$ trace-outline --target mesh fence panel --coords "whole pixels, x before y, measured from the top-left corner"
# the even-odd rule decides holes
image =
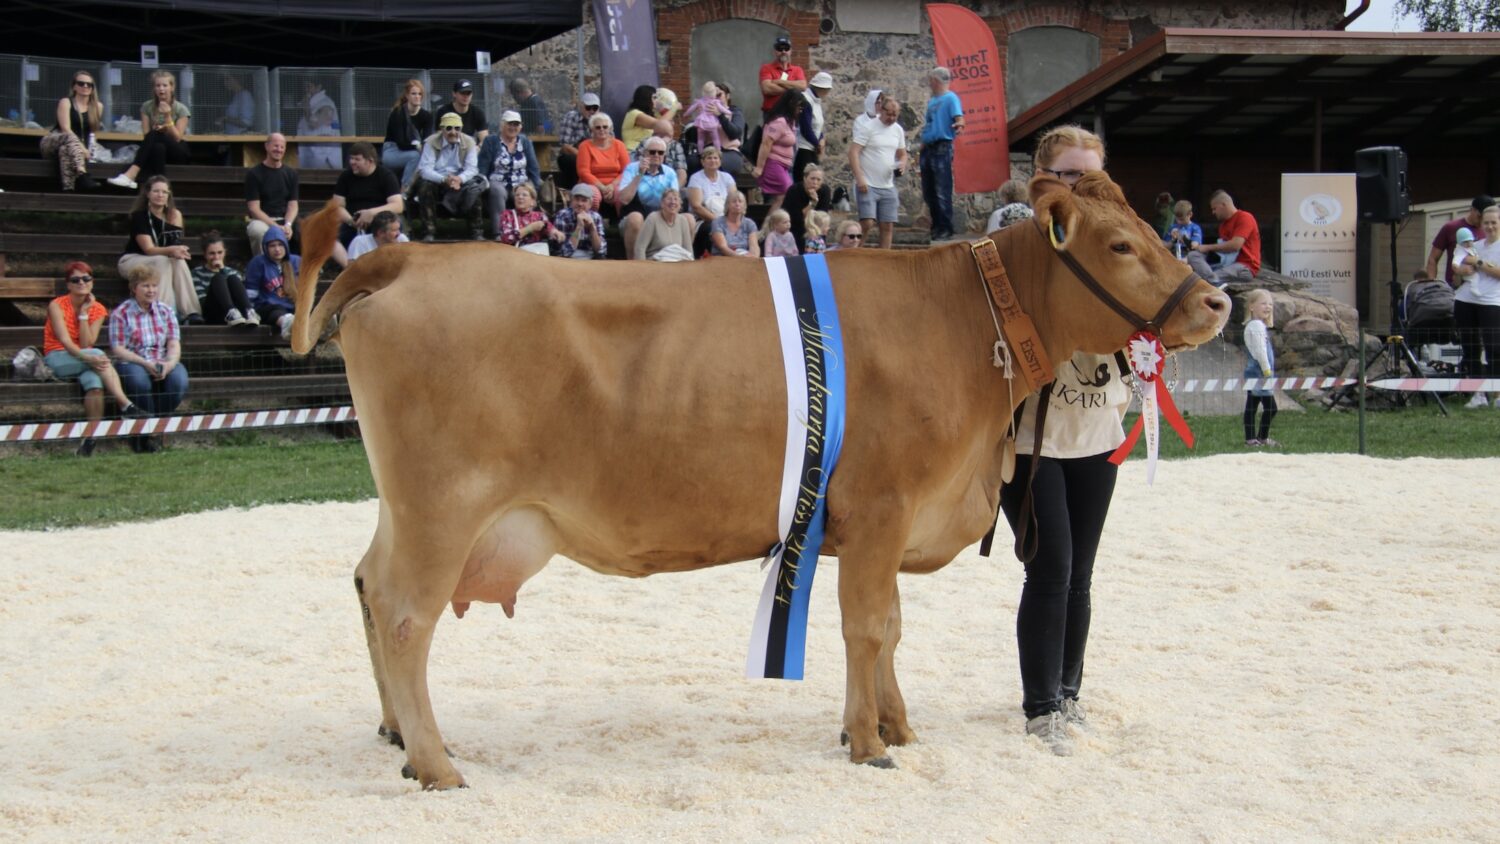
[[[427,71],[416,69],[361,68],[356,71],[354,82],[353,134],[367,136],[383,136],[388,116],[398,101],[403,97],[407,80],[416,79],[426,85]]]
[[[8,126],[19,125],[23,116],[22,106],[24,90],[22,64],[23,60],[20,56],[2,55],[0,59],[0,118],[3,118]]]
[[[573,107],[576,79],[564,73],[534,73],[518,68],[508,70],[502,67],[497,70],[495,81],[499,94],[504,103],[500,110],[516,110],[522,113],[528,132],[534,134],[555,135],[561,116]],[[546,120],[543,126],[538,129],[532,128],[531,115],[526,114],[515,96],[517,83],[525,84],[535,94],[540,96],[545,106]],[[498,122],[499,110],[491,117]]]
[[[346,68],[280,67],[271,72],[279,80],[276,86],[275,119],[272,129],[290,135],[325,134],[345,134],[345,116],[352,114],[353,72]],[[319,86],[324,94],[333,101],[335,109],[331,125],[318,125],[328,118],[308,114],[309,97],[313,94],[313,86]]]
[[[19,98],[25,102],[30,120],[50,129],[56,121],[55,110],[58,100],[71,94],[71,81],[76,71],[84,71],[90,74],[96,83],[96,93],[103,101],[107,90],[98,84],[106,79],[105,66],[77,61],[32,57],[27,57],[15,66],[17,72],[21,74],[19,81],[25,87]],[[0,106],[0,111],[8,117],[12,107],[7,103]],[[0,76],[0,82],[10,94],[9,80]],[[27,64],[35,70],[26,71]],[[27,80],[31,76],[35,76],[35,80]]]
[[[163,70],[172,73],[176,79],[177,97],[189,110],[193,111],[193,103],[190,97],[194,74],[187,73],[187,80],[183,79],[184,65],[163,65],[156,69],[143,68],[138,63],[114,62],[109,65],[109,73],[118,73],[120,84],[112,86],[110,98],[106,102],[108,127],[114,131],[141,132],[140,115],[142,105],[153,99],[153,74]],[[195,115],[189,122],[189,133],[203,131]]]
[[[429,71],[430,85],[429,89],[430,109],[435,113],[437,109],[452,102],[453,96],[452,88],[455,83],[462,79],[470,80],[476,88],[473,102],[483,109],[491,132],[496,129],[501,108],[497,90],[492,86],[490,77],[471,70],[435,69]]]
[[[267,132],[270,97],[267,69],[262,66],[193,65],[190,76],[194,132],[201,134],[263,134]]]

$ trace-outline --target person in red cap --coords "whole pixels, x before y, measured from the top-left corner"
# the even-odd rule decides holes
[[[759,72],[760,88],[763,95],[762,113],[763,121],[769,121],[769,114],[776,102],[784,92],[791,90],[805,92],[809,86],[804,68],[791,63],[791,42],[787,36],[778,36],[773,45],[776,59],[762,65]]]

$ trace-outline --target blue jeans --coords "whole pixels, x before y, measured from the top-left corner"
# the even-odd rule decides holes
[[[920,163],[922,192],[931,217],[931,231],[934,236],[949,235],[954,233],[952,220],[953,156],[952,142],[938,142],[923,146]]]
[[[152,416],[168,415],[181,404],[188,386],[188,374],[185,368],[180,364],[171,370],[164,379],[157,381],[141,365],[130,362],[116,361],[115,366],[121,380],[123,389],[132,402]]]
[[[403,189],[410,186],[416,173],[420,159],[420,151],[415,149],[400,149],[394,143],[387,142],[382,145],[381,156],[381,162],[393,172],[400,172],[401,185]]]
[[[103,389],[101,376],[94,370],[65,350],[56,350],[45,355],[44,361],[58,379],[64,381],[76,379],[85,393]],[[105,354],[101,349],[81,349],[85,356],[101,356]]]

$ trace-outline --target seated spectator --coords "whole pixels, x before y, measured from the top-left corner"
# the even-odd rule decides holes
[[[624,143],[614,137],[612,133],[613,122],[609,115],[600,112],[589,119],[589,140],[579,145],[579,152],[577,164],[579,183],[591,185],[601,192],[601,211],[618,215],[615,196],[620,176],[631,162],[629,152]]]
[[[77,380],[83,390],[86,419],[91,423],[97,423],[103,416],[103,390],[107,388],[126,418],[144,418],[146,414],[134,406],[122,387],[118,374],[103,351],[94,347],[108,311],[94,298],[92,269],[82,261],[72,261],[65,267],[68,291],[49,302],[44,330],[43,354],[45,363],[60,381]],[[87,435],[77,450],[78,456],[89,457],[95,449],[95,439]],[[91,435],[96,427],[91,424],[87,430]]]
[[[831,218],[829,212],[818,210],[810,210],[807,214],[805,229],[804,248],[801,254],[816,254],[826,252],[828,247],[825,236],[831,224]]]
[[[827,186],[825,172],[821,166],[815,163],[809,163],[806,167],[800,180],[788,189],[781,207],[787,211],[791,220],[791,231],[799,253],[805,252],[806,222],[808,212],[816,210],[824,212],[832,210],[832,190]]]
[[[558,129],[558,150],[555,158],[557,166],[557,185],[564,189],[570,189],[578,182],[577,167],[578,148],[589,137],[588,120],[599,111],[600,103],[598,95],[587,91],[582,96],[577,106],[565,114]]]
[[[721,170],[722,152],[716,147],[710,146],[705,148],[700,158],[702,169],[694,173],[688,181],[685,196],[689,209],[700,224],[695,240],[694,253],[700,256],[711,250],[710,224],[724,213],[725,200],[730,192],[737,189],[733,176]]]
[[[1210,198],[1210,210],[1219,222],[1218,242],[1213,244],[1201,243],[1187,254],[1187,262],[1201,277],[1222,288],[1232,281],[1247,282],[1261,269],[1261,239],[1257,221],[1248,211],[1237,209],[1231,196],[1224,190],[1218,190]],[[1210,268],[1205,257],[1209,253],[1219,253],[1220,265],[1216,268]]]
[[[382,246],[397,242],[408,242],[408,238],[401,230],[401,218],[390,211],[380,211],[373,219],[363,234],[356,236],[350,244],[347,251],[348,259],[351,263],[361,256]]]
[[[767,215],[767,230],[765,234],[764,253],[767,257],[788,257],[800,255],[795,240],[791,232],[791,217],[785,209],[778,209]]]
[[[687,184],[687,160],[684,146],[674,138],[675,126],[671,121],[664,118],[657,120],[651,136],[662,140],[666,147],[666,153],[663,166],[675,172],[680,185]],[[643,140],[641,145],[632,151],[631,160],[636,162],[643,160],[646,148]]]
[[[502,212],[512,204],[510,194],[521,185],[531,186],[534,198],[541,185],[540,164],[532,142],[522,131],[523,123],[521,115],[514,111],[507,110],[502,114],[499,132],[486,139],[478,153],[478,173],[488,181],[488,200],[491,228],[495,233],[495,239],[500,241],[500,220]]]
[[[656,89],[653,85],[638,85],[634,91],[628,108],[622,120],[620,138],[629,150],[634,150],[648,137],[654,132],[656,123],[655,108],[653,101]]]
[[[712,246],[711,255],[760,257],[760,248],[757,224],[746,215],[747,200],[744,194],[735,189],[726,196],[724,213],[713,220],[709,227]]]
[[[265,159],[245,172],[245,195],[248,219],[246,229],[252,255],[258,255],[266,230],[273,226],[280,227],[289,242],[298,242],[300,231],[296,221],[299,213],[300,182],[298,171],[285,163],[287,144],[285,136],[280,133],[271,133],[264,144]]]
[[[131,270],[127,278],[131,296],[111,313],[109,329],[110,348],[124,390],[133,403],[152,416],[167,416],[181,403],[188,386],[188,372],[180,363],[181,346],[179,328],[171,308],[159,301],[160,279],[152,265],[138,265]],[[131,448],[139,453],[159,451],[160,443],[145,436],[132,437]]]
[[[262,253],[251,260],[246,272],[246,282],[254,293],[254,304],[263,322],[276,326],[283,339],[289,339],[295,308],[285,281],[294,273],[300,272],[300,257],[290,253],[287,240],[279,228],[271,228],[265,234]]]
[[[124,171],[108,180],[109,184],[132,190],[137,189],[137,178],[147,179],[165,172],[167,164],[187,164],[190,160],[190,150],[185,140],[191,113],[176,97],[175,76],[168,71],[158,70],[152,74],[153,98],[142,105],[140,115],[144,135],[132,164]]]
[[[462,131],[463,123],[458,114],[450,113],[439,118],[440,130],[425,141],[419,171],[417,195],[424,225],[423,242],[435,241],[436,214],[439,204],[453,215],[465,217],[469,222],[472,239],[483,240],[482,197],[489,183],[478,173],[478,143]]]
[[[192,255],[184,242],[183,216],[175,205],[169,181],[162,175],[147,179],[144,192],[138,196],[129,217],[130,235],[116,266],[120,274],[128,278],[131,269],[140,264],[153,264],[161,282],[161,300],[173,309],[185,324],[199,324],[203,322],[202,311],[188,263]]]
[[[680,209],[679,183],[675,172],[663,165],[667,145],[663,139],[653,136],[645,141],[645,157],[643,161],[630,163],[620,175],[616,201],[620,204],[621,226],[629,259],[635,258],[634,247],[642,228],[644,218],[661,206],[664,197],[669,194],[678,195]],[[691,250],[692,221],[688,220],[690,239],[686,247]]]
[[[522,131],[529,134],[541,134],[551,131],[550,120],[545,103],[539,94],[534,93],[528,80],[520,77],[512,78],[509,87],[510,92],[517,105],[517,110],[522,120]]]
[[[1203,241],[1203,233],[1201,227],[1192,220],[1193,212],[1192,203],[1185,199],[1176,202],[1171,209],[1173,220],[1166,230],[1164,241],[1179,259],[1186,260],[1187,253],[1196,249]]]
[[[403,190],[410,189],[416,176],[424,140],[434,132],[433,115],[425,107],[425,87],[421,80],[413,78],[404,83],[403,92],[394,105],[388,118],[381,153],[381,163],[395,172],[399,172],[400,183]]]
[[[306,98],[297,126],[297,135],[302,136],[338,136],[342,134],[337,105],[324,89],[323,84],[316,79],[305,83],[304,87]],[[339,143],[318,144],[302,143],[299,150],[299,160],[303,169],[341,169],[343,165],[342,147]]]
[[[405,206],[397,176],[378,161],[373,145],[366,142],[359,142],[350,146],[349,167],[341,173],[335,185],[331,202],[342,209],[340,213],[341,223],[337,239],[334,245],[333,258],[341,266],[347,266],[349,260],[346,249],[355,236],[366,229],[377,215],[383,212],[402,214]]]
[[[863,227],[859,221],[850,219],[840,222],[834,229],[834,235],[833,242],[827,247],[827,251],[831,251],[860,248],[864,237]]]
[[[473,104],[475,89],[473,83],[467,79],[461,79],[452,86],[452,101],[438,108],[434,115],[440,126],[443,117],[450,113],[460,116],[463,133],[473,138],[476,144],[480,144],[489,136],[488,125],[485,113],[479,106]]]
[[[593,208],[596,195],[595,190],[585,183],[578,183],[571,189],[569,206],[559,211],[554,222],[554,227],[564,235],[560,245],[560,255],[566,258],[584,260],[601,260],[607,258],[603,219]]]
[[[246,290],[244,277],[236,270],[226,264],[227,251],[223,239],[217,231],[210,231],[203,236],[204,265],[192,269],[194,288],[204,309],[205,319],[211,324],[223,323],[231,327],[246,324],[259,325],[259,316],[252,306]]]
[[[253,95],[246,89],[243,78],[233,73],[225,73],[222,78],[224,87],[231,97],[223,115],[219,122],[223,133],[229,135],[239,135],[248,133],[255,128],[255,104]]]
[[[679,191],[671,190],[662,195],[659,208],[648,215],[640,226],[633,244],[632,254],[638,259],[667,262],[690,261],[694,259],[692,251],[694,232],[694,224],[690,215],[681,214],[681,199]]]
[[[58,159],[62,191],[72,191],[76,187],[83,190],[95,190],[99,184],[86,172],[90,155],[88,144],[102,124],[102,104],[98,97],[96,82],[91,72],[79,70],[73,74],[70,94],[57,102],[55,125],[39,143],[43,159]]]
[[[988,219],[985,231],[992,232],[1026,219],[1032,218],[1034,214],[1028,202],[1027,187],[1023,181],[1012,179],[1002,184],[998,192],[999,205]]]
[[[527,250],[549,255],[546,242],[550,239],[559,242],[564,238],[563,233],[554,228],[546,213],[537,207],[536,192],[529,183],[521,183],[513,191],[514,207],[503,212],[498,222],[499,235],[497,241],[523,248],[538,246],[542,248]]]

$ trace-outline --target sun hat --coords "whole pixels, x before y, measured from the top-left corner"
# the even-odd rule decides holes
[[[813,76],[809,82],[810,87],[825,89],[831,89],[834,81],[829,73],[821,71]]]
[[[455,112],[448,112],[443,115],[439,122],[440,128],[454,126],[459,127],[463,127],[463,121],[461,116]]]
[[[503,124],[508,123],[521,123],[522,121],[521,115],[517,112],[513,110],[507,110],[502,113],[500,122]]]

